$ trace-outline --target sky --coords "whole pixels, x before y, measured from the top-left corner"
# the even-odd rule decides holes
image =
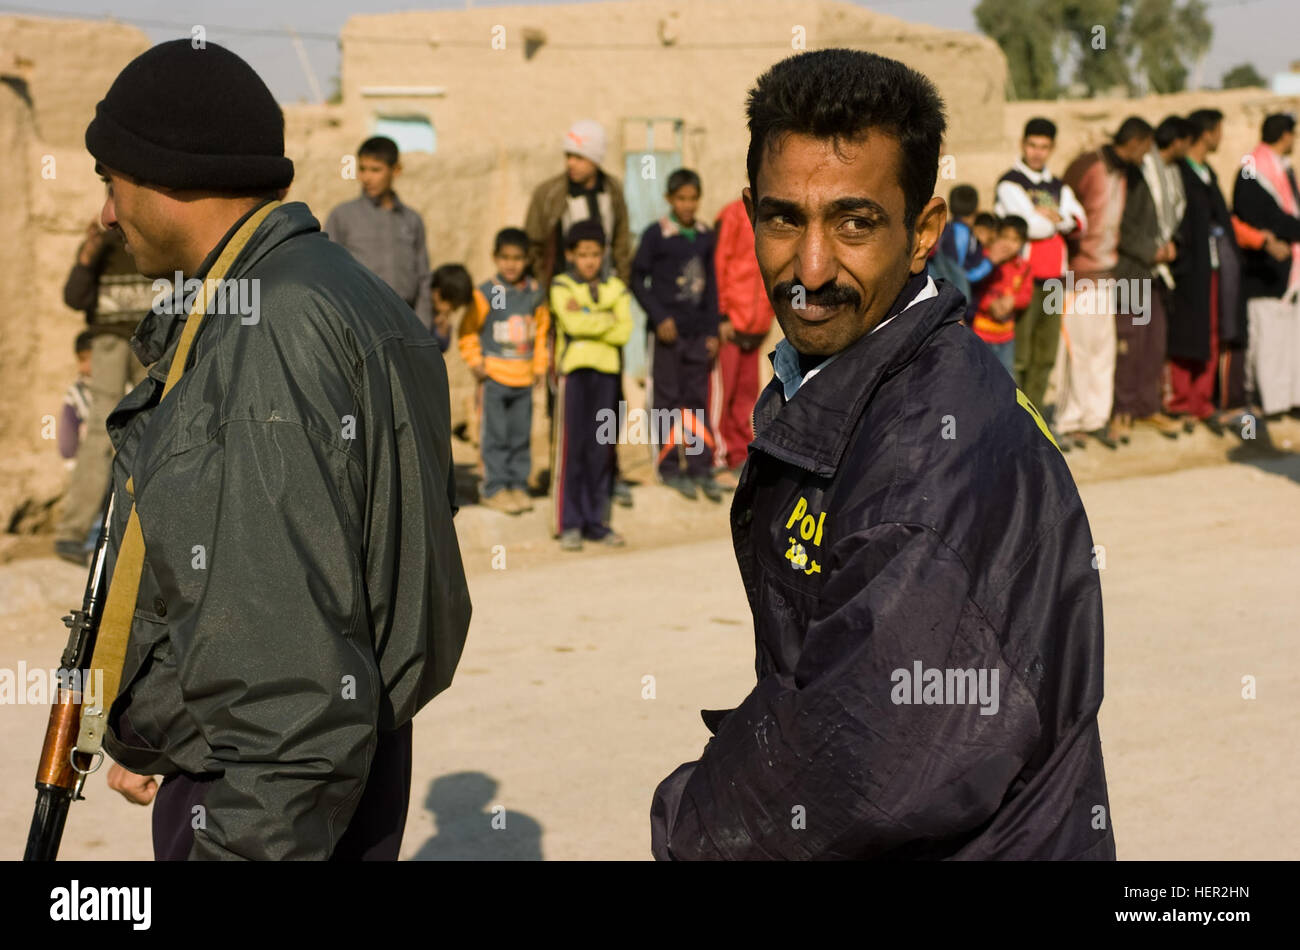
[[[140,27],[156,42],[189,35],[191,24],[203,24],[209,39],[235,51],[255,68],[281,102],[313,101],[312,87],[287,31],[291,29],[299,34],[311,68],[324,95],[329,95],[340,63],[336,37],[350,15],[417,9],[465,9],[466,0],[426,0],[420,4],[393,0],[139,0],[28,0],[27,4],[0,3],[0,12],[95,18],[111,17]],[[1203,65],[1201,85],[1216,88],[1224,72],[1241,62],[1251,62],[1267,78],[1300,57],[1294,38],[1300,34],[1300,4],[1295,0],[1209,0],[1209,17],[1214,28],[1213,45]],[[945,28],[977,32],[973,12],[978,0],[856,0],[856,5],[909,20]],[[471,0],[474,7],[543,5],[545,0]]]

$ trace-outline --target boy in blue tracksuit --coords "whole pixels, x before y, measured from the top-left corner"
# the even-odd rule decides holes
[[[699,175],[688,169],[678,169],[669,176],[666,196],[672,212],[644,230],[632,267],[632,290],[649,319],[654,336],[647,385],[649,402],[656,413],[667,412],[668,426],[652,425],[655,436],[665,436],[657,457],[658,473],[664,482],[688,498],[697,498],[697,488],[713,501],[721,501],[721,490],[711,477],[715,443],[709,414],[710,396],[718,387],[710,382],[718,345],[719,316],[714,262],[715,234],[695,217],[701,192]]]

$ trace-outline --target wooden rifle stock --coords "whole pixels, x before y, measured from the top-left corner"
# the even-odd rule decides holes
[[[58,691],[52,706],[36,776],[37,798],[24,857],[25,861],[55,860],[57,855],[70,802],[80,799],[86,777],[102,763],[102,753],[96,758],[75,751],[84,698],[105,702],[101,687],[98,694],[85,695],[94,687],[93,671],[88,668],[93,656],[106,594],[106,564],[108,537],[113,511],[113,492],[110,486],[98,541],[91,564],[81,608],[62,618],[71,633],[60,663]]]

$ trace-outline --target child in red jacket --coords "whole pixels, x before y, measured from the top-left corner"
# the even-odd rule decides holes
[[[1027,223],[1020,216],[1007,216],[998,222],[996,236],[989,250],[989,259],[1001,261],[990,275],[974,286],[973,295],[976,302],[972,328],[978,337],[988,343],[1001,363],[1014,378],[1015,330],[1015,315],[1029,305],[1033,291],[1030,262],[1022,253],[1027,237]]]
[[[775,317],[755,259],[753,229],[741,199],[737,199],[722,209],[718,220],[715,265],[721,319],[719,333],[721,343],[718,357],[723,397],[715,402],[717,417],[714,430],[719,436],[716,466],[727,471],[719,473],[719,484],[734,489],[747,454],[747,446],[753,438],[752,415],[758,394],[760,350]]]

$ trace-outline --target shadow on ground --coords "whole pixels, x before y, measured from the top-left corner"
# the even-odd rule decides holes
[[[431,782],[424,806],[433,814],[437,832],[425,842],[411,860],[420,861],[491,860],[542,861],[542,825],[526,813],[508,810],[502,805],[493,803],[499,782],[483,772],[461,772],[442,776]]]
[[[1253,451],[1241,447],[1230,452],[1228,456],[1231,461],[1242,464],[1247,464],[1267,473],[1283,476],[1300,484],[1300,455],[1277,450],[1269,451]]]
[[[478,503],[481,478],[478,474],[474,464],[455,462],[454,467],[454,479],[457,505],[462,506]]]

